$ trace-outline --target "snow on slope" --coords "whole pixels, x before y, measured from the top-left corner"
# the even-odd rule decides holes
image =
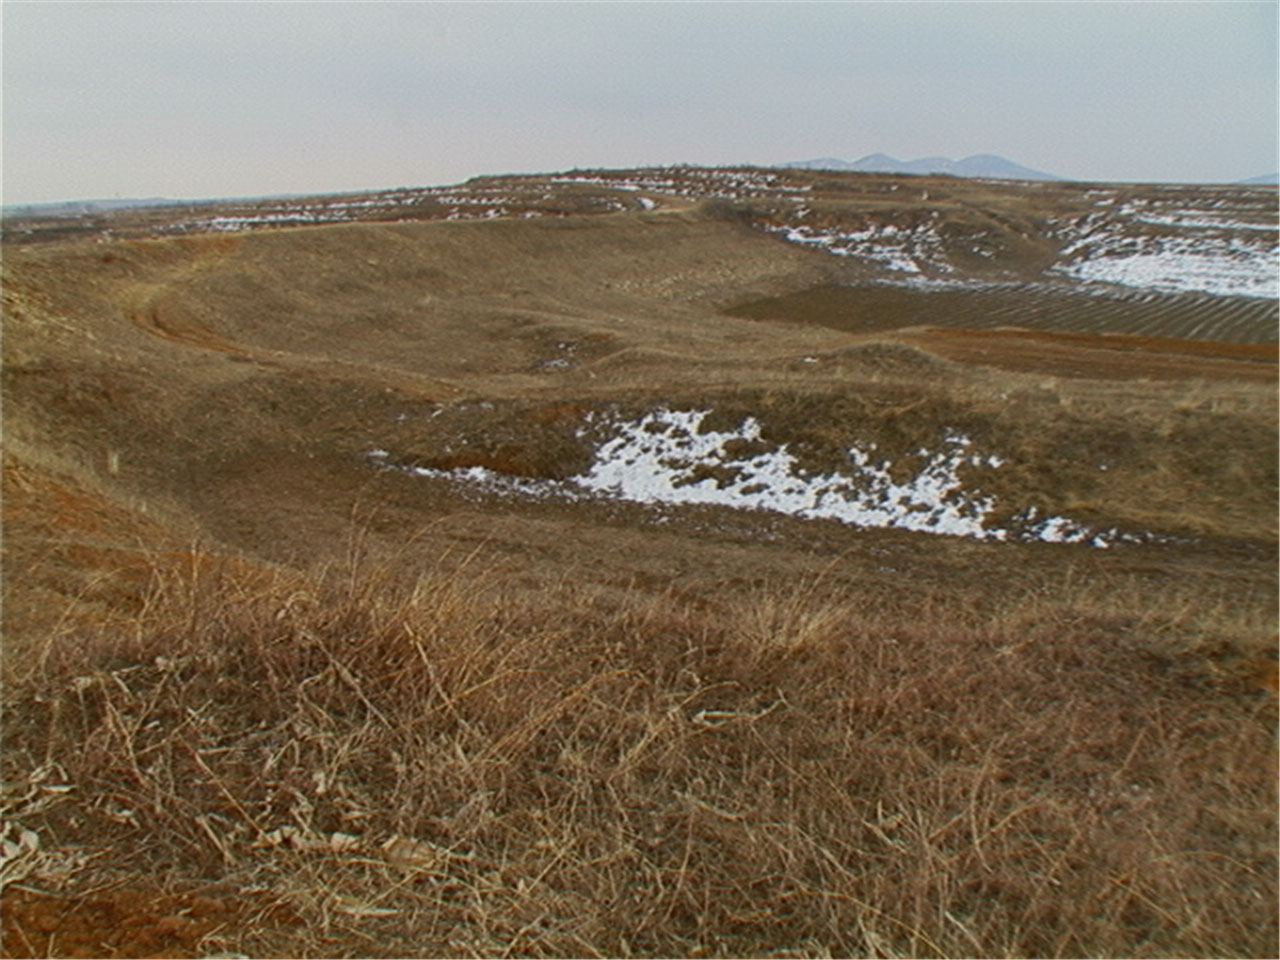
[[[1051,234],[1062,246],[1048,275],[1089,284],[1107,284],[1165,293],[1194,292],[1273,299],[1280,295],[1280,242],[1274,198],[1268,194],[1188,197],[1173,191],[1171,196],[1121,201],[1116,190],[1096,190],[1086,194],[1095,208],[1085,215],[1050,223]],[[924,278],[954,282],[945,275],[957,273],[948,259],[948,248],[938,230],[941,217],[937,210],[912,226],[867,222],[847,226],[827,224],[816,226],[805,222],[810,210],[802,205],[786,216],[784,223],[762,226],[789,242],[843,257],[857,258],[886,270],[886,280]],[[990,257],[978,238],[968,237],[968,252]]]
[[[1193,292],[1275,299],[1280,293],[1280,241],[1273,199],[1267,205],[1238,203],[1232,208],[1224,198],[1190,207],[1177,197],[1166,199],[1131,200],[1118,206],[1104,198],[1095,204],[1105,208],[1059,226],[1058,236],[1067,241],[1052,272],[1088,283],[1104,283],[1162,292]]]
[[[929,269],[944,273],[953,272],[954,268],[947,262],[942,242],[935,229],[936,213],[933,220],[910,227],[899,227],[893,224],[872,224],[857,230],[842,231],[833,227],[821,228],[805,226],[772,226],[765,228],[782,235],[787,241],[822,250],[835,255],[858,258],[869,261],[896,273],[919,275]]]
[[[925,468],[906,484],[894,484],[884,464],[872,464],[863,451],[850,450],[852,474],[802,475],[785,445],[748,456],[735,456],[728,447],[735,440],[757,445],[761,439],[759,422],[749,417],[736,432],[700,430],[708,411],[656,410],[635,422],[616,424],[616,437],[598,449],[593,467],[573,481],[585,489],[621,499],[648,503],[715,504],[743,509],[760,509],[807,518],[831,518],[859,526],[892,527],[986,539],[1004,537],[983,528],[982,519],[994,506],[988,499],[963,497],[956,469],[964,462],[979,463],[977,456],[963,453],[969,441],[957,435],[947,436],[947,449],[931,456]],[[719,476],[700,476],[714,470]]]
[[[551,184],[578,184],[600,186],[623,191],[652,191],[698,199],[722,199],[735,200],[767,198],[782,195],[798,195],[811,191],[812,185],[790,183],[775,173],[749,169],[707,168],[688,167],[666,171],[630,172],[621,171],[573,172],[548,179]]]
[[[1034,540],[1106,547],[1116,542],[1146,540],[1149,536],[1094,530],[1059,515],[1039,518],[1033,506],[1018,513],[1009,528],[990,525],[996,506],[994,498],[966,489],[961,474],[965,467],[999,468],[1005,462],[999,455],[977,453],[969,437],[947,430],[938,451],[917,450],[925,465],[903,483],[893,480],[889,460],[872,461],[874,447],[849,449],[847,469],[825,474],[804,472],[786,444],[772,445],[762,440],[760,422],[747,417],[735,432],[703,428],[710,411],[684,411],[661,408],[633,420],[597,419],[593,425],[611,436],[597,448],[591,468],[564,482],[507,476],[478,466],[449,471],[417,467],[395,467],[387,450],[372,450],[367,455],[385,467],[461,483],[482,494],[578,500],[592,496],[648,504],[697,504],[773,512],[808,519],[831,519],[859,527],[891,528],[993,541]]]

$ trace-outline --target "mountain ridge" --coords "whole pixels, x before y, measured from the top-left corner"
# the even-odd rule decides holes
[[[1000,179],[1045,180],[1067,180],[1068,178],[1024,166],[999,155],[987,153],[973,155],[957,160],[941,156],[931,156],[905,161],[884,153],[872,153],[852,162],[833,157],[783,163],[778,166],[793,169],[825,169],[855,172],[893,173],[922,175],[941,174],[972,178],[985,177]]]

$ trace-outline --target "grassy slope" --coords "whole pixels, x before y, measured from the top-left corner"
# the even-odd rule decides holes
[[[71,871],[70,890],[157,878],[171,895],[206,890],[240,921],[220,930],[173,927],[167,949],[300,953],[655,954],[1264,955],[1274,954],[1274,701],[1255,692],[1274,640],[1274,386],[1207,363],[1164,378],[1092,379],[1087,351],[1053,373],[1021,372],[1001,355],[940,360],[927,333],[887,336],[721,317],[722,306],[836,280],[833,263],[719,218],[684,212],[580,220],[338,227],[218,238],[37,246],[7,252],[5,544],[8,816],[55,850],[47,875],[81,846],[100,858]],[[474,501],[444,484],[367,470],[360,452],[379,445],[425,461],[490,462],[524,474],[565,475],[583,454],[569,441],[587,409],[674,401],[754,414],[818,465],[853,438],[910,448],[946,425],[963,425],[1023,465],[983,481],[1071,515],[1199,537],[1195,542],[1100,551],[1036,544],[1009,547],[702,508],[665,516],[642,507]],[[1115,462],[1104,477],[1081,464],[1101,451]],[[45,950],[9,929],[6,951]],[[252,918],[277,901],[292,910],[262,924]]]

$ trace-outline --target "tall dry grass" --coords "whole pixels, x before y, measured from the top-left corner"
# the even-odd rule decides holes
[[[8,666],[5,770],[11,786],[44,776],[74,787],[36,812],[14,814],[49,845],[80,846],[96,855],[80,880],[143,874],[175,885],[218,882],[287,899],[306,925],[219,931],[209,948],[295,955],[674,956],[1272,956],[1276,955],[1275,699],[1225,687],[1168,636],[1208,626],[1121,615],[1069,599],[995,617],[902,616],[851,597],[834,600],[811,583],[765,589],[749,601],[663,594],[607,596],[568,583],[542,596],[519,595],[483,572],[441,578],[359,563],[311,575],[215,564],[191,553],[181,565],[156,567],[151,588],[133,619],[66,636]]]

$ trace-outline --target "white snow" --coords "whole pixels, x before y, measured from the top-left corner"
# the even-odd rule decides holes
[[[1195,292],[1274,299],[1280,295],[1280,242],[1272,211],[1241,206],[1224,213],[1218,200],[1196,208],[1166,202],[1133,200],[1112,211],[1093,213],[1060,228],[1058,234],[1068,240],[1051,272],[1088,283],[1104,283],[1162,292]],[[1175,233],[1150,231],[1137,224],[1174,229]]]
[[[998,468],[1008,461],[998,455],[978,453],[971,438],[953,431],[944,434],[938,451],[917,450],[924,463],[913,475],[900,482],[892,478],[890,461],[873,462],[867,450],[851,447],[843,469],[828,473],[805,472],[786,444],[776,445],[763,440],[760,422],[748,416],[736,430],[720,431],[703,428],[710,411],[685,411],[660,408],[634,420],[605,420],[593,424],[612,436],[598,447],[591,468],[564,482],[512,477],[479,467],[445,471],[416,467],[398,468],[386,463],[382,450],[368,452],[387,469],[402,469],[415,475],[459,482],[481,494],[577,500],[600,497],[647,504],[706,505],[774,512],[807,519],[831,519],[859,527],[894,528],[992,541],[1035,540],[1056,543],[1085,543],[1104,548],[1117,540],[1144,540],[1112,530],[1098,532],[1065,517],[1038,518],[1034,507],[1021,512],[1012,529],[988,525],[996,505],[993,498],[966,488],[961,474],[966,467]]]
[[[416,476],[461,482],[465,487],[480,495],[491,494],[522,497],[532,499],[580,499],[581,495],[552,480],[511,476],[483,467],[477,466],[452,470],[444,470],[421,467],[407,467],[404,471]]]
[[[211,230],[225,232],[241,231],[267,225],[296,224],[312,224],[347,218],[340,216],[328,218],[307,211],[293,213],[266,214],[249,216],[217,216],[201,220],[182,221],[166,228],[173,232],[182,232],[190,230]]]
[[[618,425],[616,437],[598,449],[593,469],[573,480],[583,489],[639,503],[715,504],[742,509],[761,509],[808,518],[830,518],[861,526],[892,527],[988,539],[1004,537],[983,528],[982,519],[993,505],[988,499],[963,497],[956,469],[968,459],[960,451],[967,438],[948,437],[948,449],[931,457],[923,469],[905,484],[894,483],[886,463],[872,464],[861,450],[850,450],[850,473],[804,474],[785,444],[742,459],[726,452],[726,444],[734,440],[760,442],[760,423],[749,417],[736,432],[702,431],[702,423],[709,412],[657,410],[637,421]],[[707,469],[729,472],[733,478],[696,477]]]
[[[1109,190],[1086,193],[1094,211],[1073,221],[1059,222],[1054,233],[1066,243],[1050,273],[1088,284],[1110,284],[1158,292],[1193,292],[1266,298],[1280,297],[1280,242],[1275,201],[1236,195],[1220,198],[1175,196],[1155,199],[1122,199]],[[811,224],[808,208],[798,207],[782,225],[764,227],[791,242],[839,256],[857,258],[883,268],[897,282],[913,283],[933,275],[933,281],[950,282],[955,271],[936,227],[939,214],[908,227],[872,222],[856,226]],[[970,236],[971,252],[992,260],[995,253],[977,243],[983,235]]]
[[[805,226],[772,226],[765,229],[780,234],[789,242],[816,248],[835,255],[861,258],[898,273],[918,275],[928,269],[949,274],[955,270],[946,259],[941,240],[930,221],[907,228],[901,228],[893,224],[871,224],[859,230],[840,230],[834,227],[820,228]]]
[[[749,170],[695,168],[671,169],[668,177],[651,173],[629,176],[623,173],[599,175],[573,173],[548,179],[551,183],[570,184],[588,184],[626,191],[648,190],[701,199],[713,198],[730,199],[756,198],[784,194],[803,194],[813,189],[809,184],[797,185],[786,182],[781,175]]]
[[[1280,292],[1275,272],[1258,263],[1252,257],[1210,256],[1201,251],[1165,247],[1155,252],[1102,256],[1058,268],[1057,272],[1087,282],[1099,282],[1163,292],[1196,292],[1275,299]]]
[[[1277,223],[1258,223],[1208,216],[1204,211],[1190,210],[1174,210],[1164,214],[1137,215],[1134,219],[1143,223],[1190,228],[1255,231],[1276,231]]]

